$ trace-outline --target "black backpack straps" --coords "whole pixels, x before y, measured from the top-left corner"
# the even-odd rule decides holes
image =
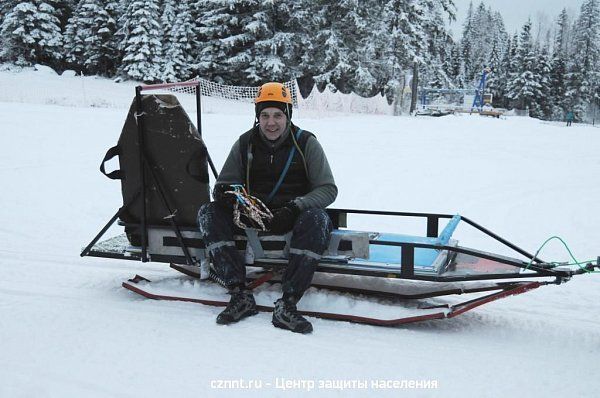
[[[242,162],[242,166],[244,171],[245,179],[245,187],[248,193],[250,190],[249,172],[252,160],[252,153],[251,136],[256,127],[241,135],[239,139],[239,149]]]
[[[123,172],[120,170],[115,170],[107,174],[105,168],[105,163],[109,160],[120,154],[120,149],[119,144],[115,146],[110,148],[105,155],[100,166],[100,171],[106,176],[111,179],[123,179]]]

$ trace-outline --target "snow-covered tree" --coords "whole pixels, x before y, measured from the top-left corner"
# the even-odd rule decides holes
[[[172,30],[174,27],[177,14],[177,5],[175,0],[162,0],[162,10],[160,20],[161,27],[163,32],[162,36],[163,40],[167,40],[170,38]]]
[[[566,8],[563,8],[557,19],[556,24],[557,25],[554,38],[553,49],[554,56],[560,55],[565,58],[570,53],[571,33],[571,28],[570,19],[568,14]]]
[[[78,0],[45,0],[45,2],[53,7],[56,11],[56,15],[59,20],[59,26],[64,33],[64,31],[68,21],[71,17],[75,10],[78,4]]]
[[[118,7],[115,1],[111,0],[91,0],[88,6],[83,9],[84,20],[88,27],[90,35],[85,38],[86,50],[86,58],[84,65],[89,74],[97,74],[108,76],[114,73],[116,69],[116,62],[119,53],[118,48],[118,44],[115,38],[115,34],[117,30],[116,13]]]
[[[502,47],[498,41],[498,38],[494,38],[489,59],[489,63],[491,71],[487,79],[486,87],[486,91],[492,94],[492,105],[498,107],[503,107],[503,97],[505,96],[506,84],[506,77],[507,75],[504,63],[505,55],[501,53],[503,46],[505,51],[508,51],[509,47],[509,43],[505,43]]]
[[[117,3],[112,0],[81,0],[66,27],[65,36],[65,47],[66,59],[73,67],[83,70],[89,74],[97,74],[108,76],[114,74],[118,57],[117,42],[115,38],[116,28],[116,15]]]
[[[552,110],[552,119],[563,120],[565,116],[568,106],[568,100],[566,94],[566,85],[567,65],[569,57],[569,35],[570,27],[569,18],[566,9],[563,9],[560,14],[557,20],[557,25],[553,47],[553,57],[551,62],[550,81],[550,99]]]
[[[479,75],[485,66],[490,66],[490,55],[493,43],[496,42],[495,38],[495,34],[491,12],[482,1],[477,8],[473,16],[471,36],[471,64],[474,68],[474,72]]]
[[[152,82],[160,80],[162,74],[160,70],[162,63],[161,57],[162,53],[160,16],[158,0],[133,0],[128,5],[124,13],[119,20],[120,28],[118,32],[119,48],[123,55],[120,67],[120,73],[126,77],[147,82]]]
[[[533,42],[531,30],[532,24],[529,20],[523,27],[520,34],[516,51],[509,68],[507,91],[506,96],[512,100],[513,104],[522,109],[527,107],[530,111],[531,116],[539,118],[550,118],[552,111],[552,107],[550,101],[551,66],[548,45],[541,47],[537,44]]]
[[[173,39],[176,21],[177,13],[175,0],[162,0],[162,10],[160,19],[160,23],[162,30],[162,34],[160,39],[162,44],[162,50],[161,59],[163,63],[160,67],[161,73],[161,80],[166,81],[176,81],[177,79],[172,60],[169,58],[174,56],[174,50],[172,49],[173,43]]]
[[[491,40],[491,47],[489,59],[491,67],[496,67],[499,63],[506,52],[508,47],[509,36],[505,28],[504,23],[502,16],[499,12],[493,12],[491,17],[492,25],[494,30],[494,34]]]
[[[585,0],[581,7],[580,14],[574,26],[572,64],[567,77],[568,79],[566,96],[568,97],[570,105],[575,112],[578,119],[582,117],[588,105],[600,97],[600,0]]]
[[[378,9],[376,2],[370,1],[348,0],[342,0],[336,3],[325,1],[321,1],[322,9],[320,16],[321,24],[316,37],[318,53],[318,61],[322,71],[315,79],[318,85],[322,87],[326,85],[345,93],[355,92],[355,80],[360,81],[361,94],[368,95],[362,92],[368,86],[367,92],[373,89],[370,82],[374,82],[370,67],[373,60],[367,51],[373,51],[374,47],[369,41],[372,37],[370,34],[373,21],[372,13],[377,13]]]
[[[463,30],[461,41],[465,78],[466,82],[476,81],[479,77],[483,68],[486,66],[497,68],[498,59],[505,53],[508,37],[504,27],[504,23],[502,17],[498,12],[494,12],[482,2],[477,7],[474,11],[472,3],[470,4]]]
[[[87,1],[83,0],[79,2],[79,3],[67,23],[63,36],[64,46],[63,45],[64,58],[68,66],[79,70],[83,69],[83,65],[85,61],[85,42],[86,34],[81,24],[80,16],[82,12],[82,7]]]
[[[419,62],[423,71],[424,81],[436,81],[445,86],[451,84],[444,68],[451,39],[445,28],[445,15],[453,16],[453,2],[448,0],[389,0],[382,2],[371,0],[367,1],[345,0],[337,2],[322,1],[322,8],[318,15],[323,22],[317,30],[318,65],[322,65],[322,73],[315,78],[321,87],[328,84],[343,92],[353,92],[365,96],[371,96],[378,92],[386,93],[389,101],[394,97],[403,80],[405,71],[412,68],[413,62]]]
[[[522,109],[531,107],[539,93],[540,86],[535,77],[533,70],[535,60],[535,56],[533,52],[533,44],[531,34],[531,21],[528,21],[523,27],[519,36],[518,47],[513,62],[512,72],[508,79],[510,79],[507,86],[507,97],[511,99],[518,108]]]
[[[312,17],[308,11],[310,2],[303,0],[284,0],[275,2],[271,0],[199,0],[198,5],[198,37],[202,45],[198,59],[198,69],[201,75],[230,84],[253,84],[269,80],[288,80],[300,76],[313,67],[307,64],[312,46],[307,35]]]
[[[1,25],[4,19],[9,13],[13,11],[14,7],[22,1],[19,0],[4,0],[0,2],[0,25]]]
[[[257,83],[272,80],[284,81],[293,79],[303,74],[301,61],[305,44],[308,40],[303,23],[306,19],[305,2],[296,0],[283,0],[276,2],[269,0],[261,0],[259,10],[255,15],[255,29],[253,30],[256,40],[251,52],[252,56],[252,62],[245,72],[250,80]]]
[[[2,47],[0,51],[0,58],[22,65],[27,65],[35,63],[54,65],[62,58],[61,50],[62,40],[62,35],[59,25],[58,12],[53,6],[42,0],[34,0],[17,4],[4,18],[0,27],[0,33]]]
[[[548,47],[546,46],[534,51],[535,56],[535,60],[532,68],[534,73],[535,79],[539,86],[538,93],[530,116],[542,119],[550,119],[552,115],[551,90],[551,73],[552,67]]]
[[[200,0],[197,4],[198,9],[202,10],[198,16],[198,40],[203,43],[201,51],[198,57],[198,70],[200,75],[209,79],[228,84],[247,85],[245,70],[250,66],[252,59],[251,51],[256,39],[257,34],[264,28],[264,24],[255,15],[259,9],[260,4],[259,0]]]
[[[464,80],[469,83],[473,80],[475,71],[472,64],[473,54],[473,45],[472,40],[474,35],[473,18],[474,20],[473,11],[473,3],[470,1],[466,17],[463,26],[462,36],[460,44],[461,48],[461,57],[463,61],[463,66]]]
[[[507,96],[507,87],[512,77],[514,77],[518,71],[519,67],[519,60],[517,55],[518,39],[516,32],[513,38],[508,38],[503,51],[498,60],[493,57],[491,63],[493,70],[488,80],[487,87],[488,91],[493,94],[493,106],[498,107],[508,108],[510,104],[510,100]]]
[[[424,65],[422,77],[424,81],[431,81],[431,86],[448,87],[452,84],[451,80],[446,74],[443,65],[445,59],[449,53],[453,40],[446,28],[446,18],[451,21],[455,18],[453,2],[446,0],[442,1],[436,0],[420,0],[419,5],[423,11],[422,12],[423,18],[422,27],[425,38],[425,51],[423,51]]]
[[[448,58],[449,58],[448,65],[446,69],[446,73],[448,77],[452,80],[453,86],[457,88],[464,88],[465,83],[464,80],[463,65],[463,61],[460,49],[460,43],[453,43]]]
[[[175,81],[187,79],[192,72],[193,64],[192,44],[194,40],[195,33],[193,20],[189,2],[186,0],[181,0],[176,7],[176,16],[171,29],[167,36],[163,44],[164,48],[164,63],[162,73],[162,79],[165,81]]]

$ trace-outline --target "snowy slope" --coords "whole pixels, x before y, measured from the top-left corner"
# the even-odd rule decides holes
[[[418,396],[473,396],[596,397],[600,383],[595,373],[600,352],[600,275],[583,275],[562,286],[552,286],[490,304],[456,318],[396,328],[381,328],[313,319],[315,333],[304,337],[271,327],[269,314],[260,314],[237,325],[223,328],[213,322],[219,309],[184,303],[152,302],[120,288],[120,282],[138,273],[153,279],[176,275],[163,265],[79,258],[80,250],[121,205],[120,186],[97,172],[103,153],[116,142],[133,92],[133,84],[26,71],[20,73],[0,72],[0,179],[3,184],[0,202],[0,397],[173,397]],[[578,259],[591,259],[600,254],[597,234],[599,222],[600,130],[589,126],[566,127],[525,118],[491,119],[474,116],[419,118],[360,115],[331,115],[316,120],[297,114],[296,123],[316,133],[328,155],[341,192],[335,207],[462,213],[532,252],[548,237],[556,234],[566,239]],[[220,168],[234,138],[252,124],[252,108],[244,105],[231,109],[206,99],[203,120],[204,135],[216,165]],[[327,380],[386,380],[437,380],[438,389],[330,389],[326,390],[278,389],[283,380]],[[360,228],[423,233],[413,225],[386,218],[360,219],[353,224]],[[262,389],[214,389],[211,380],[262,380]],[[494,245],[467,230],[456,231],[464,245],[495,249]],[[541,255],[548,260],[569,260],[564,248],[552,242]],[[116,226],[107,235],[120,232]]]

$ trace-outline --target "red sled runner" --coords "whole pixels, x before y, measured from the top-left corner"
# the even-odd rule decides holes
[[[435,297],[452,294],[469,294],[494,291],[494,293],[484,295],[475,299],[468,300],[455,304],[442,304],[426,306],[425,305],[405,307],[406,300],[415,300],[414,297],[407,298],[401,294],[397,295],[398,300],[391,301],[388,294],[386,301],[391,302],[386,305],[376,304],[389,314],[386,318],[346,313],[321,312],[310,308],[310,304],[306,306],[306,298],[313,294],[313,289],[309,290],[307,295],[299,305],[300,314],[325,319],[343,321],[381,326],[395,326],[408,323],[454,317],[484,304],[506,297],[523,293],[543,285],[541,282],[513,282],[484,287],[465,289],[460,292],[439,292],[424,294],[424,296]],[[193,282],[186,287],[177,289],[172,286],[172,281],[165,283],[155,283],[138,275],[122,284],[124,288],[150,299],[172,301],[180,301],[213,306],[224,307],[229,303],[223,288],[217,297],[208,298],[201,296],[207,289],[206,282],[199,281]],[[366,294],[377,295],[377,292],[357,289],[344,289],[323,285],[322,288],[348,292]],[[257,309],[263,312],[273,312],[273,305],[261,304],[261,292],[255,290],[258,304]],[[257,287],[267,280],[263,280],[251,287]]]

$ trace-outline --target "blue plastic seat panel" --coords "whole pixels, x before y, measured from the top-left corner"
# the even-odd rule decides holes
[[[402,258],[400,246],[387,246],[374,244],[370,244],[370,256],[368,260],[355,259],[351,262],[355,264],[374,265],[383,266],[388,265],[398,269],[400,268]],[[435,260],[439,257],[440,250],[421,248],[415,248],[414,255],[414,263],[415,269],[419,268],[425,271],[435,271],[434,266]],[[372,240],[385,242],[408,243],[421,243],[434,245],[438,243],[437,238],[433,238],[389,233],[381,233]]]

